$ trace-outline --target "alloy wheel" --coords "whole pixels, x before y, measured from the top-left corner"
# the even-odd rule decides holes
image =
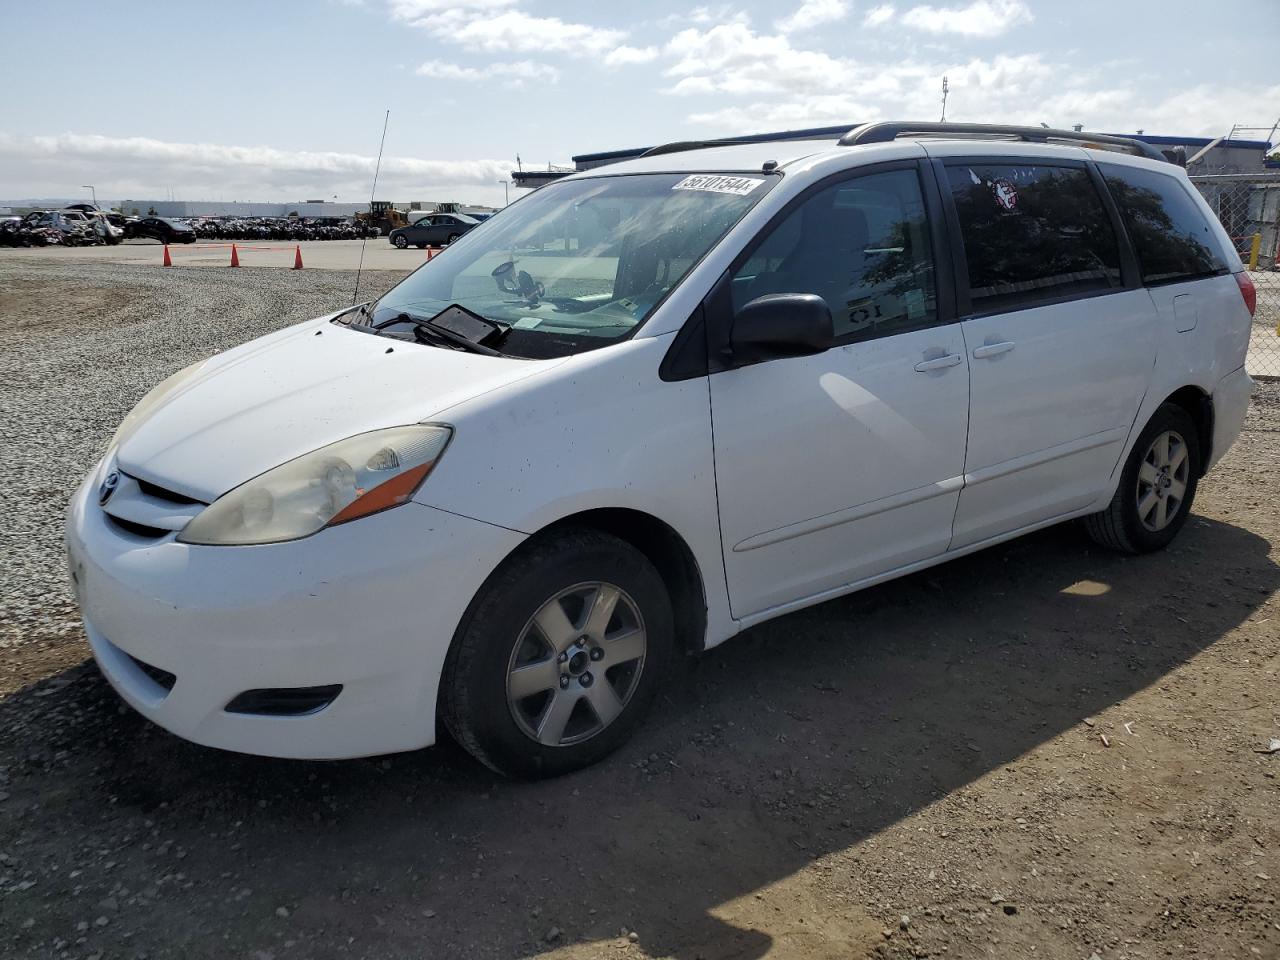
[[[1136,492],[1138,517],[1146,529],[1152,532],[1158,532],[1166,528],[1174,519],[1182,508],[1189,483],[1190,457],[1185,439],[1175,431],[1165,431],[1154,439],[1139,467]]]
[[[622,712],[638,688],[647,648],[647,633],[637,603],[617,585],[597,581],[573,585],[547,600],[526,624],[510,657],[506,687],[509,710],[524,734],[542,745],[555,747],[581,743],[605,730]]]

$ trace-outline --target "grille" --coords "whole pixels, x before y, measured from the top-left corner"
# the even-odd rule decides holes
[[[130,660],[145,674],[154,682],[165,690],[170,692],[176,683],[176,676],[172,673],[156,667],[126,653]]]
[[[204,505],[203,501],[188,497],[139,478],[133,477],[142,493],[153,498],[177,505]]]
[[[342,684],[296,688],[274,688],[249,690],[238,695],[226,705],[225,711],[230,713],[275,716],[298,716],[317,712],[330,704],[342,690]]]
[[[171,532],[165,529],[154,527],[117,517],[107,513],[106,515],[109,522],[119,528],[137,537],[149,539],[157,539]]]

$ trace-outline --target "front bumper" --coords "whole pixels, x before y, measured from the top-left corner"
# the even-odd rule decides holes
[[[240,547],[190,546],[176,542],[172,534],[153,541],[120,530],[98,507],[90,480],[71,499],[66,532],[69,563],[90,644],[104,675],[123,699],[149,719],[183,738],[209,746],[275,757],[333,759],[410,750],[433,744],[437,687],[448,645],[468,604],[489,573],[524,538],[523,534],[413,503],[284,544]],[[227,713],[226,704],[246,690],[321,686],[341,683],[343,691],[326,707],[302,717]],[[169,690],[137,661],[176,677]]]

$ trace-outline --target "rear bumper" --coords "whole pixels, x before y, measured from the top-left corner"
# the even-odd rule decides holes
[[[340,758],[410,750],[433,743],[436,696],[445,654],[466,607],[491,570],[524,538],[522,534],[413,503],[291,543],[246,547],[200,547],[177,543],[171,535],[152,541],[123,532],[105,517],[86,483],[75,495],[68,512],[67,543],[69,562],[90,645],[104,675],[122,698],[153,722],[190,741],[240,752],[291,758]],[[227,712],[227,704],[247,690],[342,685],[336,699],[310,714],[289,716]]]
[[[1222,458],[1235,442],[1241,431],[1255,384],[1243,366],[1220,380],[1213,391],[1213,440],[1209,458],[1205,466],[1206,473]]]

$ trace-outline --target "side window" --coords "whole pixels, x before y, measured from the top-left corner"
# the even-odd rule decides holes
[[[735,310],[759,296],[781,293],[809,293],[821,295],[831,309],[837,338],[866,339],[923,327],[937,319],[935,271],[928,224],[917,171],[900,170],[857,177],[834,185],[814,194],[778,223],[732,279],[732,299]]]
[[[947,166],[948,184],[955,203],[967,262],[972,308],[977,311],[1002,308],[1121,287],[1119,245],[1111,221],[1087,171],[1072,167],[973,163]]]
[[[1215,274],[1227,269],[1218,251],[1218,240],[1209,222],[1177,178],[1145,170],[1106,165],[1102,167],[1107,184],[1119,208],[1137,255],[1144,285],[1167,283]]]

